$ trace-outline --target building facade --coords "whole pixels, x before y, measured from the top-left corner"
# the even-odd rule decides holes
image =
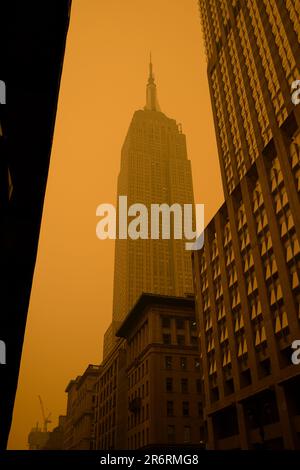
[[[293,104],[291,98],[292,81],[300,78],[300,35],[299,6],[297,1],[262,0],[229,1],[199,0],[208,64],[208,75],[225,198],[225,202],[206,229],[204,248],[193,254],[193,265],[197,318],[199,324],[203,381],[205,400],[204,413],[207,426],[207,440],[209,449],[252,449],[257,447],[294,449],[300,447],[300,409],[299,404],[300,368],[291,361],[293,340],[300,339],[300,199],[300,107]]]
[[[194,299],[190,297],[178,297],[149,294],[143,294],[122,323],[117,333],[119,343],[102,366],[98,383],[97,397],[95,449],[137,449],[149,447],[183,445],[193,445],[200,446],[204,438],[199,352],[194,309]]]
[[[126,441],[127,405],[126,397],[127,393],[126,366],[126,346],[124,340],[117,338],[115,345],[108,355],[105,361],[101,364],[99,376],[96,385],[96,402],[94,418],[94,426],[95,432],[93,440],[94,442],[94,449],[126,449]]]
[[[64,446],[64,431],[66,423],[66,416],[64,416],[60,415],[58,419],[58,426],[56,426],[50,433],[49,431],[49,436],[47,441],[43,448],[43,450],[63,450]]]
[[[181,126],[161,112],[157,99],[156,86],[150,61],[150,71],[147,87],[145,108],[134,113],[121,153],[121,167],[118,179],[117,197],[126,195],[128,207],[136,203],[142,203],[147,207],[149,216],[151,213],[150,204],[181,204],[193,204],[193,192],[190,162],[187,157],[186,140],[185,136],[182,132]],[[140,239],[136,240],[117,238],[115,248],[113,315],[113,321],[122,321],[143,292],[182,296],[193,291],[190,255],[185,249],[183,240],[175,239],[172,235],[174,228],[171,222],[171,239],[162,239],[161,230],[158,239],[150,239],[150,222],[149,224],[148,239]],[[118,214],[120,208],[118,203]]]
[[[99,372],[99,366],[95,365],[89,365],[82,376],[78,376],[75,380],[71,380],[66,388],[66,392],[68,395],[66,416],[64,422],[64,429],[63,436],[64,442],[62,447],[66,450],[89,450],[93,448],[94,422],[94,412],[96,396],[95,391],[95,384],[98,378]]]

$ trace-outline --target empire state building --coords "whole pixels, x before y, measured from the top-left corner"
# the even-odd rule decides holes
[[[146,91],[146,104],[143,110],[136,111],[133,116],[121,152],[121,165],[118,181],[117,197],[126,195],[128,206],[137,203],[143,203],[147,208],[150,215],[150,204],[180,204],[183,209],[183,204],[194,204],[191,168],[191,164],[187,157],[186,138],[182,132],[181,127],[175,120],[168,117],[161,111],[157,97],[157,90],[153,73],[152,61],[150,57],[149,76]],[[170,239],[142,239],[133,240],[129,239],[117,239],[115,245],[114,288],[113,303],[113,324],[119,324],[124,318],[143,292],[178,296],[182,296],[193,292],[192,271],[191,267],[190,252],[185,250],[185,240],[174,239],[172,228]],[[106,338],[113,335],[112,325],[106,334]]]

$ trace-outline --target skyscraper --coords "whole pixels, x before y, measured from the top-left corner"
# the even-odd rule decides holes
[[[193,204],[193,195],[191,165],[187,157],[186,140],[180,125],[173,119],[167,117],[160,109],[157,98],[157,91],[150,58],[149,75],[146,92],[146,104],[143,110],[139,110],[134,113],[121,153],[121,166],[118,182],[117,196],[126,195],[128,206],[137,203],[143,203],[148,209],[148,214],[152,213],[149,205],[166,203],[170,206],[175,203],[180,204]],[[121,322],[143,292],[169,295],[182,296],[193,291],[190,256],[190,252],[185,250],[184,240],[174,239],[172,227],[170,239],[161,239],[161,233],[159,239],[150,239],[150,225],[149,228],[149,239],[117,239],[115,246],[114,288],[113,307],[113,324]],[[115,328],[112,324],[106,334],[105,346],[111,343]]]
[[[251,449],[258,447],[291,449],[300,447],[299,407],[300,367],[292,363],[292,342],[300,337],[300,206],[299,202],[300,180],[300,107],[295,106],[291,99],[291,83],[300,77],[300,10],[298,1],[260,0],[199,0],[208,64],[208,75],[225,198],[225,202],[205,230],[204,248],[193,255],[194,282],[200,335],[208,447],[212,449],[238,448]]]

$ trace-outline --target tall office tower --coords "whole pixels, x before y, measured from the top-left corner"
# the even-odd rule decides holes
[[[181,204],[193,204],[193,193],[190,161],[187,158],[186,139],[181,130],[181,126],[161,112],[157,99],[156,85],[154,79],[150,60],[150,70],[146,93],[147,102],[144,110],[139,110],[134,113],[121,153],[121,166],[118,182],[117,196],[126,195],[128,199],[128,207],[134,203],[143,203],[148,209],[149,219],[151,212],[150,204]],[[185,248],[185,241],[174,239],[172,224],[170,239],[162,239],[161,232],[159,239],[150,239],[150,219],[149,222],[149,239],[143,239],[133,240],[129,238],[125,240],[116,239],[115,255],[113,320],[122,321],[142,292],[181,296],[192,292],[193,288],[191,269],[190,254]]]
[[[208,64],[208,75],[225,198],[225,202],[205,230],[204,248],[193,254],[194,282],[200,335],[208,448],[300,448],[300,366],[292,363],[292,342],[300,337],[300,205],[299,201],[300,181],[300,106],[293,105],[291,88],[293,81],[300,78],[300,15],[299,0],[199,0]]]

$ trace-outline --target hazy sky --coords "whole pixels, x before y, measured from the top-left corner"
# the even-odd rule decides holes
[[[223,198],[206,73],[206,67],[197,0],[73,0],[73,4],[61,85],[58,110],[38,255],[31,298],[19,383],[9,449],[27,449],[27,437],[31,428],[42,421],[38,395],[42,396],[47,412],[52,411],[52,427],[57,425],[57,416],[65,413],[66,395],[64,391],[69,380],[82,373],[89,363],[99,363],[102,356],[102,338],[112,315],[112,295],[114,246],[112,241],[101,241],[96,238],[96,207],[102,203],[115,203],[121,149],[133,112],[144,107],[149,55],[151,49],[160,106],[164,113],[180,122],[187,137],[188,155],[192,162],[195,202],[205,204],[206,224],[222,203]]]

